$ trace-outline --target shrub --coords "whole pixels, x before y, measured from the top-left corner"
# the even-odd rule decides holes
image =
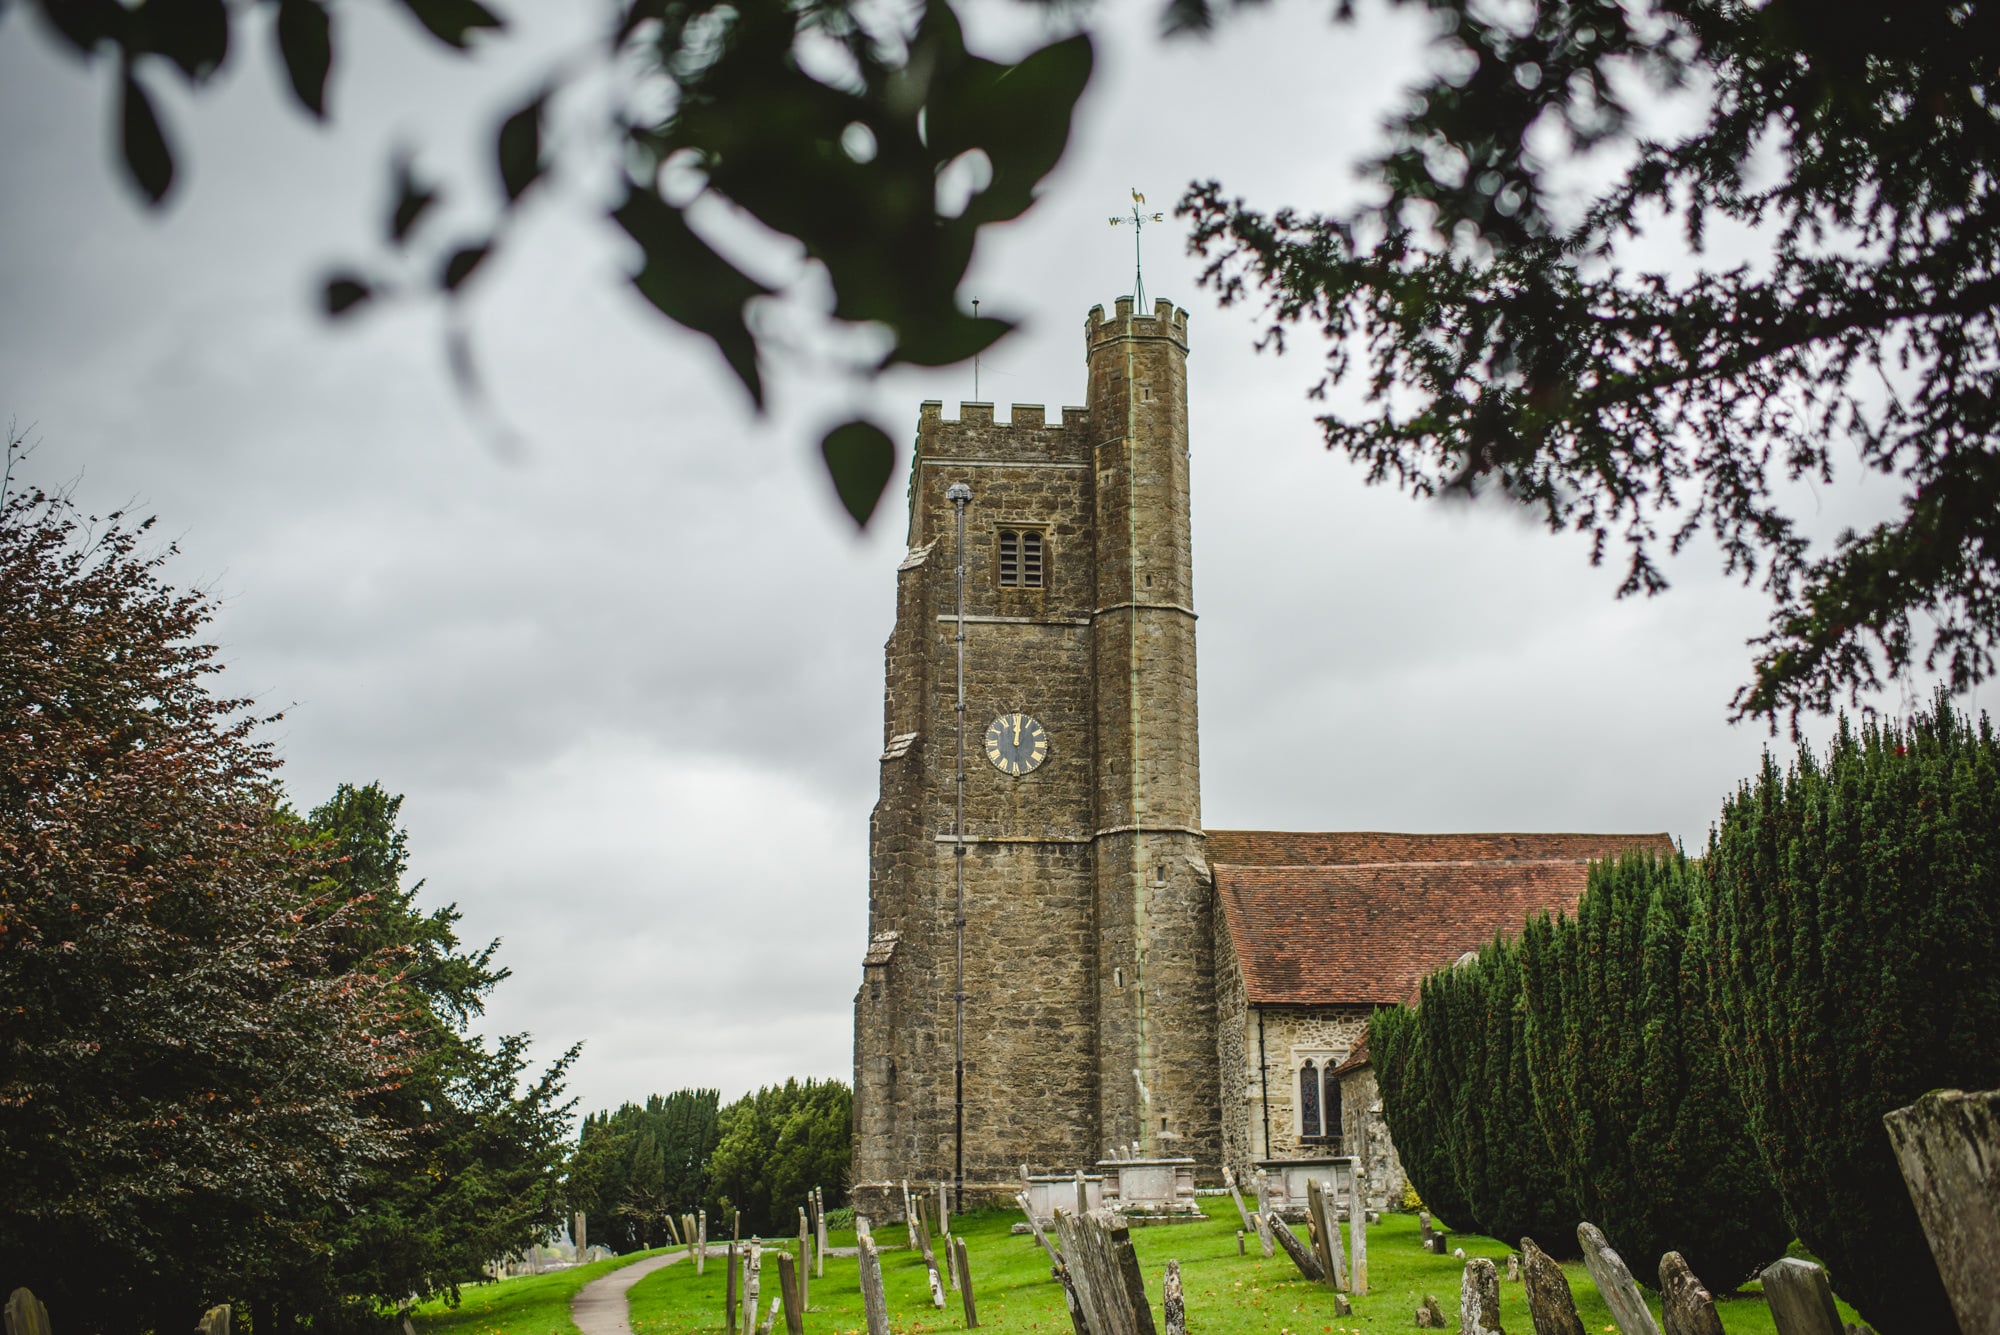
[[[1687,940],[1700,874],[1685,858],[1633,853],[1591,867],[1588,887],[1574,915],[1531,920],[1520,939],[1535,1114],[1569,1193],[1649,1283],[1651,1259],[1676,1249],[1713,1289],[1732,1289],[1784,1250],[1792,1235],[1768,1173],[1745,1131],[1743,1107],[1729,1083],[1711,1025],[1700,954]]]
[[[1705,942],[1721,1046],[1757,1145],[1801,1241],[1825,1263],[1836,1289],[1883,1335],[1953,1329],[1953,1316],[1882,1126],[1882,1115],[1939,1086],[2000,1087],[2000,863],[2000,751],[1988,719],[1973,727],[1940,697],[1905,728],[1871,722],[1857,732],[1843,718],[1824,763],[1804,748],[1784,774],[1767,755],[1762,772],[1731,799],[1710,841]]]

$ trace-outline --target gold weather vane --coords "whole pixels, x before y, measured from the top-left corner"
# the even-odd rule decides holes
[[[1134,229],[1135,255],[1134,308],[1136,313],[1144,314],[1146,303],[1143,282],[1141,240],[1144,225],[1149,222],[1163,222],[1163,214],[1158,212],[1147,214],[1143,211],[1145,196],[1134,186],[1130,191],[1133,202],[1132,212],[1126,216],[1113,216],[1108,220],[1113,227],[1129,223]]]

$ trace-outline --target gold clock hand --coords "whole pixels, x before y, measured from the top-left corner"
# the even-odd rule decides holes
[[[1020,744],[1020,736],[1023,716],[1019,714],[1014,716],[1013,727],[1013,743],[1017,748]]]

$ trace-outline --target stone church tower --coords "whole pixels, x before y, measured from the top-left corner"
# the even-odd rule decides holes
[[[954,483],[972,491],[965,509],[964,1164],[968,1200],[1012,1197],[1020,1169],[1071,1171],[1136,1140],[1147,1155],[1194,1156],[1206,1177],[1221,1163],[1212,922],[1200,813],[1186,381],[1187,315],[1165,300],[1139,314],[1128,297],[1086,320],[1087,406],[1047,422],[1043,408],[1015,405],[1009,424],[996,423],[991,404],[965,403],[952,421],[935,401],[922,404],[910,494],[909,554],[899,567],[896,623],[886,649],[885,751],[871,833],[870,940],[855,1008],[855,1204],[883,1219],[902,1182],[951,1180],[954,1162],[955,812],[957,670]]]

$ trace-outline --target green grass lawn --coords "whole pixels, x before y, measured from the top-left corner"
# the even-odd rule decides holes
[[[420,1335],[579,1335],[570,1317],[570,1304],[577,1291],[589,1281],[658,1252],[644,1252],[617,1257],[566,1270],[470,1285],[461,1289],[461,1304],[454,1309],[439,1299],[416,1307],[411,1317]]]
[[[1226,1198],[1204,1198],[1205,1223],[1133,1229],[1132,1236],[1161,1329],[1158,1301],[1165,1261],[1180,1261],[1191,1335],[1329,1335],[1412,1330],[1414,1309],[1426,1294],[1435,1295],[1455,1331],[1462,1260],[1421,1251],[1415,1216],[1391,1214],[1368,1231],[1370,1294],[1354,1298],[1352,1317],[1335,1317],[1332,1292],[1304,1281],[1282,1251],[1265,1261],[1253,1236],[1247,1240],[1248,1256],[1236,1255],[1234,1206]],[[1033,1238],[1009,1233],[1019,1212],[995,1212],[957,1218],[954,1228],[967,1243],[982,1329],[1021,1335],[1064,1335],[1070,1328],[1062,1297]],[[688,1264],[673,1264],[640,1281],[631,1294],[634,1335],[719,1331],[723,1321],[724,1267],[712,1263],[699,1279]],[[959,1330],[964,1322],[955,1291],[943,1312],[931,1308],[922,1257],[903,1247],[881,1253],[892,1329],[902,1335]],[[847,1335],[865,1330],[855,1261],[829,1258],[825,1277],[814,1282],[806,1325],[809,1335]],[[1504,1281],[1505,1246],[1485,1237],[1455,1236],[1469,1256],[1492,1257],[1501,1269],[1502,1322],[1511,1331],[1531,1331],[1521,1284]],[[1754,1286],[1717,1304],[1729,1335],[1775,1335],[1768,1310]],[[1580,1264],[1566,1266],[1586,1332],[1612,1329],[1611,1317]],[[878,1244],[905,1241],[903,1226],[877,1229]],[[764,1302],[776,1284],[776,1265],[766,1253]],[[852,1243],[851,1235],[835,1235],[834,1244]],[[1843,1319],[1856,1319],[1843,1304]]]

